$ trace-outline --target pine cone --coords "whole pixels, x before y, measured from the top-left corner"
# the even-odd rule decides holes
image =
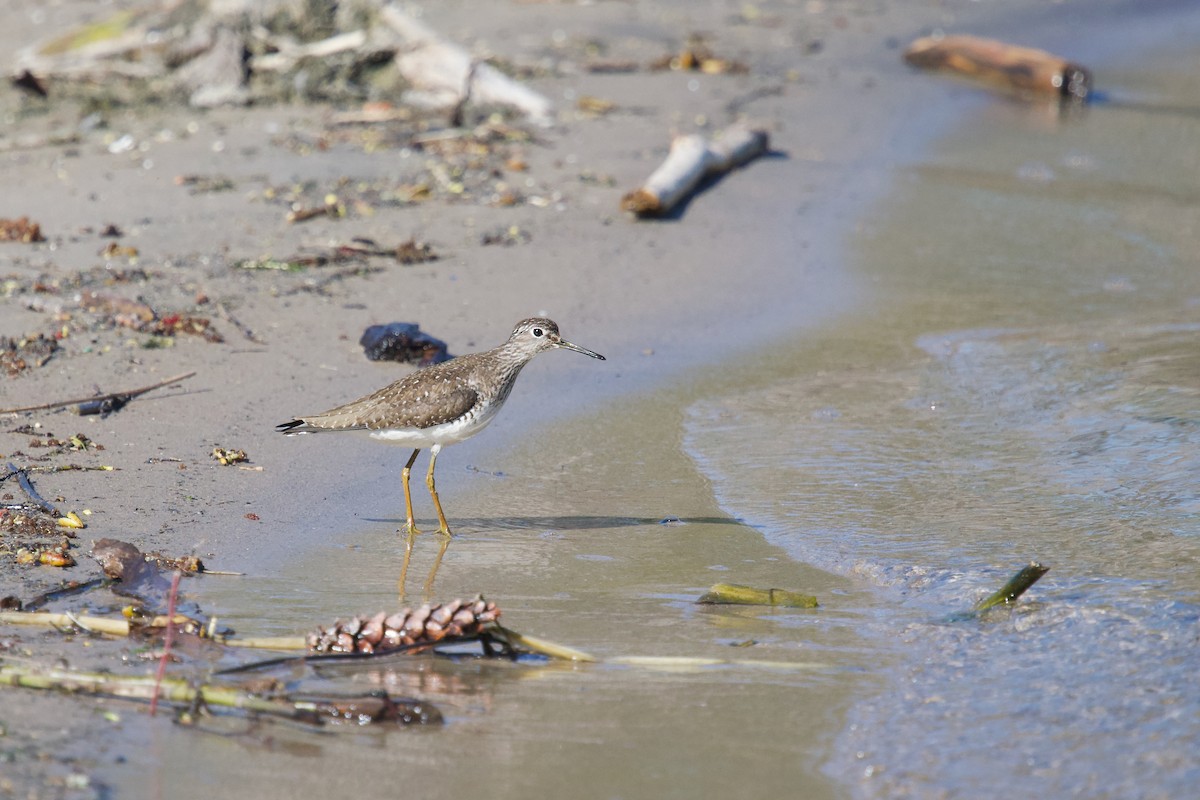
[[[433,644],[444,640],[478,635],[487,623],[494,622],[501,613],[495,604],[478,597],[472,602],[465,603],[461,600],[431,606],[426,604],[415,610],[408,609],[389,615],[384,611],[369,617],[355,617],[347,621],[339,620],[328,628],[323,627],[306,636],[306,645],[311,652],[326,653],[380,653],[419,643]]]

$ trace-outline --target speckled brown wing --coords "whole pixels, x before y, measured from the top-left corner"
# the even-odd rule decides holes
[[[429,380],[428,370],[421,370],[406,377],[363,398],[319,414],[300,417],[291,422],[280,425],[278,429],[286,433],[296,433],[344,430],[379,430],[403,428],[423,429],[454,420],[466,413],[478,400],[478,393],[450,375],[441,380]]]

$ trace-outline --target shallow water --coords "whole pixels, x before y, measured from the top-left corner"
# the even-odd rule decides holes
[[[1191,793],[1200,774],[1200,695],[1193,682],[1200,606],[1200,497],[1194,481],[1200,462],[1200,273],[1195,268],[1200,126],[1191,85],[1200,56],[1174,51],[1157,64],[1104,73],[1110,85],[1149,88],[1165,113],[1102,104],[1067,120],[999,101],[906,174],[859,246],[859,259],[878,291],[876,309],[786,353],[776,377],[699,401],[688,409],[686,445],[728,513],[745,519],[799,560],[866,581],[892,602],[859,630],[899,659],[882,691],[855,701],[826,769],[865,797],[992,796],[1181,797]],[[1030,559],[1053,568],[1019,606],[975,623],[944,624],[945,613],[968,607]]]

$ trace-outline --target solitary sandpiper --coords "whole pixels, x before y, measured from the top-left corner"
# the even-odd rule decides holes
[[[367,396],[320,414],[301,416],[277,426],[278,430],[289,435],[335,431],[365,431],[373,439],[415,448],[402,471],[407,539],[400,584],[402,594],[417,528],[414,519],[409,483],[411,469],[421,449],[430,448],[430,461],[426,479],[444,539],[425,588],[428,592],[452,535],[435,488],[434,472],[436,459],[443,446],[464,441],[484,429],[505,403],[522,368],[539,353],[561,347],[604,361],[604,356],[562,339],[557,324],[547,318],[531,318],[518,322],[507,342],[491,350],[466,355],[416,371]]]

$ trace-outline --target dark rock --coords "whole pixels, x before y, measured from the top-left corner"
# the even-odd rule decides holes
[[[451,359],[445,343],[421,331],[418,324],[395,322],[389,324],[371,326],[367,328],[360,340],[367,358],[373,361],[386,360],[414,363],[424,367]]]

